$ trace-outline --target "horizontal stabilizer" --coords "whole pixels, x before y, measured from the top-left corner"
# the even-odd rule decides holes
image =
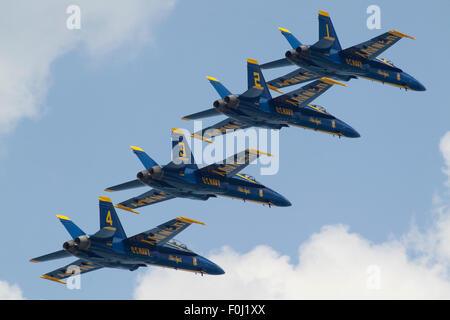
[[[321,39],[311,46],[311,49],[317,51],[324,52],[328,52],[331,48],[333,45],[335,40],[325,39],[327,38],[323,38]]]
[[[130,181],[114,186],[106,188],[104,191],[110,192],[126,190],[136,188],[145,186],[146,185],[139,180],[137,179],[134,180]]]
[[[59,259],[68,257],[72,256],[70,253],[65,250],[60,250],[55,252],[54,252],[38,257],[31,259],[30,262],[34,262],[34,263],[47,261]]]
[[[98,231],[93,235],[89,238],[104,239],[108,239],[113,237],[116,232],[117,229],[113,227],[104,227]]]
[[[186,116],[183,117],[182,120],[193,120],[210,117],[217,116],[222,114],[221,112],[214,108],[210,108],[212,109],[209,109],[202,111]]]
[[[253,87],[244,92],[243,94],[239,95],[239,99],[242,100],[251,101],[258,100],[261,95],[263,94],[263,91],[264,90]]]
[[[273,61],[260,65],[261,69],[270,69],[282,67],[291,66],[293,65],[288,59],[284,58],[281,59]]]

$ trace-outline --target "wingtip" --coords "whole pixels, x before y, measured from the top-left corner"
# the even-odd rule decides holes
[[[190,118],[186,117],[182,117],[181,120],[192,120]]]
[[[281,27],[279,27],[278,30],[285,33],[291,33],[289,30]]]
[[[41,278],[52,281],[57,282],[63,284],[67,284],[66,282],[56,278],[50,276],[44,275],[42,275]]]
[[[114,207],[127,211],[137,214],[141,214],[139,212],[130,208],[120,204],[116,204],[115,206],[114,204]]]
[[[41,261],[33,260],[35,259],[30,259],[29,262],[34,263],[38,263]]]
[[[396,35],[394,36],[403,37],[409,38],[414,40],[417,39],[411,36],[396,30],[392,30],[388,32],[391,32],[389,33]]]
[[[211,81],[219,82],[220,81],[216,79],[216,78],[208,76],[206,76],[207,79]]]
[[[283,94],[283,92],[277,88],[271,85],[267,85],[267,87],[271,90],[275,91],[281,94]]]
[[[205,225],[207,224],[199,221],[184,217],[178,217],[177,220],[178,220],[189,223],[196,223],[198,224]]]
[[[71,220],[67,217],[62,215],[56,215],[57,218],[61,220],[69,220],[69,221]]]
[[[141,148],[134,146],[130,146],[131,149],[136,151],[140,151],[142,152],[145,151]]]
[[[107,188],[105,189],[104,190],[104,191],[109,192],[113,192],[116,190],[112,190]]]
[[[324,82],[332,85],[335,84],[340,85],[346,87],[347,87],[347,85],[343,83],[337,81],[326,77],[322,77],[324,78],[319,79]]]

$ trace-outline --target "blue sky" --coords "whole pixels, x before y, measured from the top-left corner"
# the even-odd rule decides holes
[[[68,290],[63,286],[38,278],[44,273],[69,263],[70,259],[38,264],[27,263],[30,258],[60,249],[68,235],[56,218],[56,214],[66,214],[88,233],[98,230],[98,195],[106,195],[103,188],[134,178],[141,165],[129,149],[130,145],[140,146],[161,164],[170,161],[170,129],[175,126],[192,130],[192,123],[180,120],[182,116],[208,108],[218,96],[204,76],[216,77],[233,92],[243,92],[246,86],[246,58],[253,58],[262,63],[283,57],[288,45],[277,29],[281,26],[290,30],[304,43],[314,43],[318,36],[317,10],[329,11],[343,48],[348,47],[392,29],[414,36],[417,40],[403,39],[382,55],[423,83],[428,90],[424,92],[409,92],[363,79],[350,81],[347,87],[335,86],[315,101],[352,126],[362,135],[360,139],[338,139],[331,136],[296,128],[283,129],[280,133],[280,169],[277,175],[260,177],[257,165],[245,170],[264,184],[281,193],[294,204],[288,208],[270,208],[225,198],[212,199],[206,202],[177,199],[141,209],[139,216],[120,211],[120,217],[128,236],[143,231],[177,216],[185,216],[205,222],[206,226],[193,226],[177,237],[199,254],[208,255],[227,245],[242,254],[259,245],[266,245],[297,263],[299,246],[324,226],[342,224],[374,244],[408,233],[412,220],[423,230],[432,224],[432,197],[437,194],[445,194],[442,156],[439,150],[439,141],[449,129],[450,114],[447,95],[448,45],[442,35],[450,26],[446,13],[450,7],[449,1],[433,1],[425,4],[402,1],[345,1],[345,5],[335,1],[278,1],[274,3],[255,1],[176,1],[155,24],[145,19],[121,40],[104,50],[93,49],[82,37],[89,37],[89,24],[83,25],[78,37],[48,59],[50,68],[42,80],[46,88],[36,105],[38,111],[31,117],[24,117],[1,137],[0,175],[3,221],[0,228],[1,258],[0,279],[19,286],[27,299],[132,299],[138,273],[105,269],[82,277],[82,290]],[[381,7],[381,30],[369,30],[366,26],[366,7],[375,3]],[[114,202],[125,200],[143,190],[110,194]],[[266,80],[285,73],[294,68],[265,71]],[[20,43],[21,26],[10,31]],[[148,30],[141,35],[151,40],[143,42],[134,30]],[[64,11],[54,22],[63,21],[67,16]],[[130,16],[118,16],[123,19],[134,19]],[[31,49],[25,56],[33,56]],[[37,24],[50,22],[37,20]]]

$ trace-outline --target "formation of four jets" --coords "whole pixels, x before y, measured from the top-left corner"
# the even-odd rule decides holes
[[[137,213],[137,208],[179,197],[201,200],[219,196],[236,198],[274,206],[291,206],[290,202],[280,194],[256,181],[253,177],[239,172],[261,155],[272,155],[255,149],[246,149],[223,161],[200,168],[196,164],[183,132],[178,129],[172,129],[172,161],[162,167],[140,148],[130,147],[145,168],[137,174],[136,179],[105,189],[110,192],[149,186],[151,190],[113,206],[109,197],[99,197],[100,219],[100,230],[89,236],[65,216],[57,216],[73,239],[63,243],[63,249],[31,260],[33,263],[74,256],[79,259],[70,264],[43,275],[42,278],[64,283],[64,278],[106,267],[132,270],[149,265],[161,266],[204,274],[224,274],[223,270],[214,263],[190,250],[172,238],[193,223],[203,223],[184,217],[175,218],[155,228],[127,238],[114,207]],[[310,129],[342,137],[355,138],[360,136],[357,131],[343,121],[333,116],[322,107],[311,102],[334,85],[347,86],[340,82],[358,78],[370,79],[409,90],[424,91],[425,87],[421,83],[389,61],[378,57],[383,52],[403,37],[415,39],[394,29],[374,38],[346,49],[342,49],[328,12],[319,11],[319,40],[311,45],[302,44],[288,29],[278,28],[293,48],[285,52],[285,58],[259,65],[257,60],[247,59],[248,79],[248,90],[240,94],[233,94],[215,78],[207,77],[221,98],[215,101],[212,108],[183,117],[184,120],[193,120],[222,115],[227,116],[224,120],[193,134],[192,137],[211,143],[211,139],[227,132],[252,127],[275,129],[292,126]],[[261,70],[289,66],[299,67],[294,71],[266,83]],[[280,89],[305,82],[310,82],[297,90],[283,94]],[[273,99],[270,89],[282,94]]]

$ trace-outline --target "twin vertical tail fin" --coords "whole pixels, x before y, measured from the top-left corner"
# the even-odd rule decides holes
[[[257,89],[262,91],[260,97],[268,99],[273,99],[269,91],[269,87],[266,83],[260,67],[257,61],[253,59],[247,59],[248,82],[248,92],[253,89]],[[242,96],[246,95],[244,93]]]
[[[337,51],[341,51],[342,49],[338,38],[331,20],[329,13],[324,11],[319,10],[319,41],[323,39],[334,41],[331,47],[333,49]]]
[[[297,49],[296,48],[302,45],[302,43],[288,30],[284,28],[279,27],[279,30],[289,43],[293,49]]]
[[[130,147],[139,159],[145,168],[148,169],[155,166],[158,166],[157,162],[152,159],[148,154],[144,152],[144,150],[140,148],[135,146],[132,146]]]
[[[114,237],[122,239],[126,239],[127,238],[123,228],[118,217],[110,198],[101,196],[99,198],[99,210],[100,226],[100,230],[107,229],[111,230],[115,229]]]
[[[194,157],[192,153],[186,138],[182,130],[177,128],[172,128],[172,163],[176,166],[181,165],[185,165],[189,164],[197,168]]]
[[[85,235],[85,232],[78,227],[74,222],[67,217],[66,216],[58,215],[57,216],[57,217],[68,232],[72,237],[74,239],[80,236]]]
[[[207,76],[207,78],[211,84],[217,92],[222,99],[223,99],[227,96],[232,94],[220,81],[215,78]]]

